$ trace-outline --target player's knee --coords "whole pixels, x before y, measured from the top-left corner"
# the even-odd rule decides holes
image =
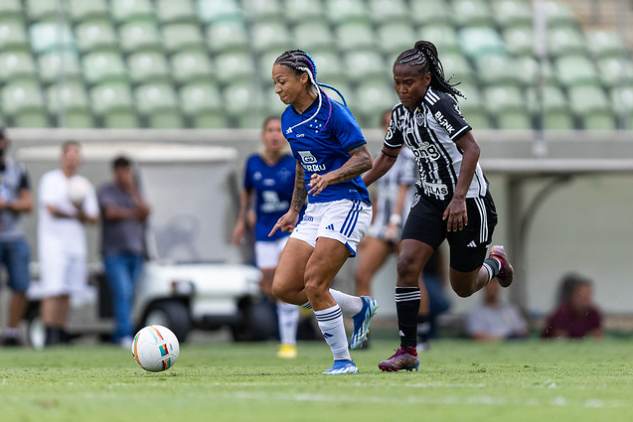
[[[452,287],[454,291],[459,297],[464,298],[471,296],[474,292],[475,291],[471,286],[457,285],[452,285]]]
[[[417,286],[417,282],[419,274],[418,266],[416,265],[415,260],[410,257],[402,255],[398,258],[397,265],[397,270],[398,276],[400,280],[409,280],[413,287]]]

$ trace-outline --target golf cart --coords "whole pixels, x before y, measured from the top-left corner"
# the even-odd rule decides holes
[[[123,154],[134,160],[139,185],[152,209],[146,231],[147,259],[136,290],[133,315],[138,328],[155,323],[169,327],[182,342],[192,328],[213,330],[229,326],[235,341],[266,340],[275,326],[269,307],[260,302],[260,271],[251,265],[245,265],[245,252],[231,244],[231,232],[237,213],[237,186],[235,178],[236,149],[228,148],[167,144],[89,144],[82,146],[83,165],[80,172],[97,186],[111,179],[110,162],[115,156]],[[67,330],[71,336],[99,333],[106,339],[113,326],[110,292],[100,262],[96,247],[98,238],[96,229],[88,229],[90,277],[85,289],[71,294],[71,313]],[[29,339],[34,348],[43,345],[43,328],[39,318],[39,303],[42,296],[37,264],[33,264],[33,282],[28,294],[30,302],[27,314]],[[25,147],[18,151],[18,159],[34,170],[31,177],[55,166],[59,155],[59,147]]]

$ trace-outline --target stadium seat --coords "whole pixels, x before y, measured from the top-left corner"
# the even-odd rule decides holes
[[[484,105],[490,116],[494,116],[496,120],[498,129],[511,130],[526,130],[531,128],[531,119],[526,106],[526,102],[519,88],[506,86],[492,86],[484,90]]]
[[[531,26],[512,26],[505,29],[502,34],[507,51],[514,56],[534,56],[534,33]]]
[[[461,84],[455,87],[467,98],[457,97],[459,110],[460,111],[468,123],[475,131],[479,129],[489,129],[491,126],[490,121],[484,108],[483,105],[480,93],[476,86],[471,84]]]
[[[125,53],[130,53],[142,50],[156,50],[161,51],[162,47],[160,37],[155,23],[148,21],[131,21],[120,26],[119,31],[119,36],[121,47]]]
[[[162,53],[152,52],[139,52],[130,55],[127,60],[130,78],[133,83],[138,84],[149,82],[169,82],[171,79],[171,75],[170,70],[164,55]]]
[[[171,54],[188,49],[193,49],[198,50],[206,46],[198,25],[187,23],[174,23],[162,26],[162,34],[163,44],[167,53]]]
[[[111,12],[107,0],[92,0],[88,1],[84,0],[68,0],[69,14],[72,20],[76,23],[83,22],[89,20],[98,20],[111,19]]]
[[[440,55],[440,58],[446,79],[450,79],[452,75],[451,83],[456,83],[471,84],[476,81],[475,73],[469,62],[464,56],[456,54]]]
[[[8,51],[0,53],[0,83],[22,78],[32,79],[36,78],[36,71],[32,56],[28,52],[20,51]]]
[[[590,59],[585,56],[564,56],[555,61],[555,71],[556,77],[560,84],[565,87],[568,87],[580,85],[598,85],[598,79],[597,72],[594,65]]]
[[[451,2],[453,14],[453,20],[458,27],[494,27],[495,22],[487,2],[483,0],[454,0]]]
[[[118,50],[119,44],[116,32],[112,24],[106,20],[88,20],[76,26],[75,32],[77,36],[78,47],[81,52],[85,53],[103,49],[114,50]]]
[[[52,51],[65,50],[74,51],[76,50],[74,37],[70,28],[66,25],[62,26],[61,38],[57,23],[41,22],[32,25],[29,27],[29,31],[32,49],[35,54],[40,54]]]
[[[198,16],[201,22],[207,24],[231,20],[242,22],[244,20],[242,11],[237,0],[197,0],[197,6]]]
[[[248,33],[245,25],[242,21],[229,20],[210,24],[206,30],[206,36],[207,44],[210,50],[215,53],[240,51],[249,52],[249,44]]]
[[[385,111],[390,109],[399,101],[392,86],[386,79],[380,79],[367,79],[363,81],[358,85],[353,94],[349,96],[349,107],[362,126],[369,128],[381,128],[380,118]]]
[[[25,10],[28,18],[31,22],[48,21],[53,22],[57,19],[58,13],[59,2],[47,0],[25,0]],[[65,1],[63,4],[67,7],[67,3]]]
[[[227,115],[231,117],[238,127],[243,128],[252,128],[260,126],[255,118],[258,107],[257,106],[263,102],[260,94],[254,85],[245,81],[241,83],[235,83],[227,86],[223,91],[224,104]]]
[[[558,28],[549,28],[547,31],[547,50],[550,55],[554,57],[558,57],[566,55],[582,55],[587,53],[586,44],[582,35],[577,28],[563,26]]]
[[[224,105],[223,100],[217,86],[207,83],[194,83],[183,86],[180,90],[180,101],[183,113],[189,118],[193,127],[198,129],[207,128],[223,128],[227,126],[226,118],[223,111]]]
[[[110,5],[113,19],[116,23],[120,24],[137,20],[148,20],[152,21],[155,20],[154,11],[151,0],[110,0]]]
[[[242,0],[243,10],[245,16],[250,22],[279,21],[279,17],[283,14],[278,0]]]
[[[512,27],[521,26],[528,26],[532,25],[533,16],[530,3],[523,0],[491,0],[491,7],[495,21],[499,27],[508,29]]]
[[[602,89],[596,86],[572,86],[568,91],[572,110],[580,120],[583,128],[589,130],[612,130],[616,128],[616,123],[614,114],[606,95]]]
[[[463,52],[472,59],[475,59],[481,56],[489,54],[506,54],[505,46],[497,31],[494,29],[486,27],[468,27],[459,30],[459,37]]]
[[[180,0],[176,1],[172,0],[155,0],[156,12],[159,23],[163,24],[178,23],[197,23],[199,22],[194,4],[192,0]]]
[[[48,119],[42,96],[42,92],[40,87],[36,80],[15,80],[6,84],[2,90],[2,109],[5,115],[11,118],[9,122],[11,126],[19,127],[40,128],[48,127]]]
[[[462,49],[456,30],[450,25],[432,23],[422,27],[419,31],[419,39],[432,42],[437,48],[440,59],[446,54],[462,54]],[[415,39],[410,39],[410,48],[412,48],[417,40]]]
[[[279,52],[271,51],[264,54],[261,54],[258,59],[258,73],[263,87],[272,87],[272,68],[276,59],[280,55]],[[317,69],[318,74],[317,79],[320,75],[320,69]]]
[[[399,53],[405,50],[413,47],[416,36],[415,32],[410,25],[399,23],[390,23],[379,26],[377,31],[378,37],[378,44],[384,54],[390,54]]]
[[[479,57],[475,60],[479,81],[486,86],[497,85],[512,85],[517,86],[521,84],[521,80],[516,62],[511,56],[503,55],[488,55]]]
[[[325,18],[324,9],[320,3],[313,0],[284,0],[282,9],[283,9],[284,20],[291,25],[298,24],[305,22],[312,22],[310,23],[322,22]]]
[[[410,2],[410,18],[414,25],[423,28],[428,25],[436,25],[441,24],[453,26],[453,22],[451,12],[447,2],[443,0],[418,0]]]
[[[342,61],[339,56],[339,55],[330,51],[318,51],[311,55],[315,62],[317,67],[317,78],[319,82],[323,82],[328,84],[332,84],[335,81],[348,78],[347,77],[342,68]]]
[[[20,0],[4,0],[0,2],[0,16],[4,21],[23,22],[24,17],[23,10]]]
[[[331,24],[337,25],[346,23],[357,22],[368,24],[370,20],[366,5],[362,0],[325,0],[326,15],[328,20]]]
[[[547,130],[570,130],[574,129],[574,120],[570,110],[569,103],[562,90],[558,87],[546,84],[543,88],[540,105],[536,89],[532,88],[527,91],[528,106],[531,113],[535,120],[538,118],[542,109],[543,123],[543,128]]]
[[[403,26],[409,25],[410,19],[410,12],[407,5],[404,0],[368,0],[371,18],[375,24],[398,23]]]
[[[630,59],[622,57],[605,57],[597,61],[599,71],[598,73],[601,84],[608,88],[613,88],[617,86],[623,86],[633,84],[633,63]]]
[[[348,77],[349,82],[358,83],[371,78],[381,80],[386,83],[390,80],[389,68],[385,64],[381,56],[378,52],[366,51],[351,51],[344,56],[345,69],[345,73]]]
[[[58,82],[60,69],[63,69],[64,79],[66,81],[82,80],[82,70],[80,65],[78,56],[72,52],[65,51],[61,53],[53,52],[40,55],[37,59],[40,80],[45,85],[49,85]]]
[[[98,85],[90,91],[91,102],[94,114],[98,115],[102,120],[103,127],[108,128],[135,128],[139,126],[138,117],[135,110],[134,103],[129,84],[120,82]]]
[[[322,22],[308,22],[297,24],[293,30],[293,37],[296,45],[305,50],[311,54],[319,50],[330,50],[335,48],[335,43],[329,26]]]
[[[72,128],[92,128],[94,124],[85,88],[82,83],[75,81],[64,84],[60,89],[57,85],[52,85],[46,90],[47,104],[47,108],[50,115],[50,120],[55,123],[58,123],[58,114],[61,107],[63,110],[64,118],[63,127]],[[59,100],[62,99],[63,109],[60,105]]]
[[[112,52],[97,52],[88,54],[83,57],[83,67],[85,80],[90,84],[94,84],[111,81],[128,81],[128,75],[126,67],[120,54]]]
[[[293,46],[290,35],[286,25],[282,23],[276,22],[262,21],[264,22],[257,22],[251,25],[251,39],[250,44],[254,52],[260,54],[269,51],[275,51],[279,53],[289,49]]]
[[[235,53],[225,53],[215,56],[215,61],[218,78],[219,81],[224,84],[230,83],[236,80],[251,80],[255,67],[251,54],[240,52]]]
[[[282,102],[277,94],[275,93],[272,85],[268,86],[264,86],[263,91],[261,95],[263,100],[260,109],[260,114],[265,118],[269,116],[279,116],[283,113],[287,106],[287,105]],[[336,96],[334,99],[338,99]]]
[[[149,83],[140,86],[135,89],[135,94],[137,105],[140,115],[146,119],[148,127],[157,129],[176,128],[182,128],[184,123],[179,109],[178,98],[173,88],[170,84]]]
[[[614,110],[619,120],[621,120],[619,128],[629,130],[633,129],[633,85],[618,87],[611,89],[610,93],[610,98],[614,108]]]
[[[532,85],[536,83],[539,70],[539,64],[537,60],[531,56],[518,57],[515,62],[518,70],[518,75],[521,80],[521,83],[525,86]],[[543,61],[541,71],[544,84],[551,85],[556,85],[557,81],[554,76],[554,72],[549,61]]]
[[[544,10],[548,25],[549,28],[553,28],[565,26],[574,27],[578,27],[578,22],[571,8],[568,4],[558,1],[546,1],[544,5]]]
[[[13,49],[19,49],[30,50],[30,44],[26,35],[26,31],[23,23],[18,20],[4,20],[0,22],[0,50]]]
[[[621,36],[616,31],[602,30],[593,30],[585,33],[588,48],[593,57],[601,59],[607,57],[621,57],[627,53],[627,48]]]
[[[377,46],[377,41],[373,29],[369,24],[358,22],[351,22],[349,23],[341,24],[336,29],[337,44],[340,52],[344,53],[361,49],[374,50]]]
[[[215,77],[215,70],[210,61],[206,51],[202,50],[189,50],[174,54],[171,58],[172,75],[175,81],[179,84],[186,84],[205,81],[210,82],[214,81]]]

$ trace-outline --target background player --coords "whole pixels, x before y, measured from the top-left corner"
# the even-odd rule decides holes
[[[254,208],[255,258],[263,276],[261,287],[263,292],[272,302],[276,302],[279,332],[281,343],[278,356],[282,358],[293,358],[297,356],[296,342],[299,313],[298,306],[273,299],[272,291],[272,279],[282,251],[290,234],[279,231],[269,238],[268,234],[279,218],[289,209],[294,187],[296,160],[288,153],[287,144],[281,129],[281,119],[277,117],[268,117],[264,123],[261,137],[264,145],[260,152],[250,155],[247,159],[242,191],[240,197],[240,210],[237,222],[233,232],[233,243],[237,245],[245,241],[247,228],[252,225],[249,216]]]
[[[311,57],[302,50],[292,50],[284,53],[276,59],[272,71],[275,90],[281,101],[288,105],[282,116],[282,127],[297,162],[294,189],[290,210],[274,225],[271,236],[278,230],[292,232],[280,259],[273,281],[273,293],[282,300],[313,309],[320,328],[334,356],[334,364],[325,374],[357,373],[357,369],[349,354],[342,313],[354,317],[354,331],[351,341],[351,349],[357,349],[366,338],[369,323],[378,306],[372,298],[352,296],[330,289],[334,278],[349,256],[355,256],[357,245],[369,226],[372,212],[368,193],[360,175],[371,167],[372,161],[362,134],[356,121],[347,107],[329,98],[317,82],[317,68]],[[299,213],[307,197],[308,203],[304,216],[298,226]]]
[[[400,101],[393,109],[391,120],[380,156],[375,160],[374,167],[362,177],[368,186],[386,173],[395,162],[402,146],[406,143],[416,158],[420,175],[417,194],[404,227],[397,267],[397,279],[395,296],[401,345],[395,354],[378,365],[382,370],[391,371],[417,369],[419,364],[416,348],[417,315],[420,304],[419,274],[439,245],[447,238],[450,249],[450,269],[449,278],[453,289],[460,297],[467,297],[487,284],[492,278],[497,277],[501,286],[508,287],[513,280],[513,270],[502,247],[494,246],[489,258],[485,258],[497,219],[495,206],[488,188],[488,183],[478,163],[480,150],[468,124],[459,111],[455,95],[463,95],[445,80],[441,63],[434,45],[427,41],[418,41],[413,48],[405,51],[398,56],[393,66],[394,86]]]

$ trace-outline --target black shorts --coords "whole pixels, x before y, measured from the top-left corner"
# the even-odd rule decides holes
[[[497,216],[495,204],[489,191],[485,197],[471,198],[466,199],[468,219],[468,224],[463,230],[455,232],[447,232],[447,222],[441,219],[451,199],[440,200],[427,195],[418,188],[413,204],[403,229],[402,239],[416,239],[429,245],[436,250],[446,238],[450,248],[450,267],[461,272],[470,272],[481,266],[487,254],[487,249],[492,240],[494,229],[497,223]]]

